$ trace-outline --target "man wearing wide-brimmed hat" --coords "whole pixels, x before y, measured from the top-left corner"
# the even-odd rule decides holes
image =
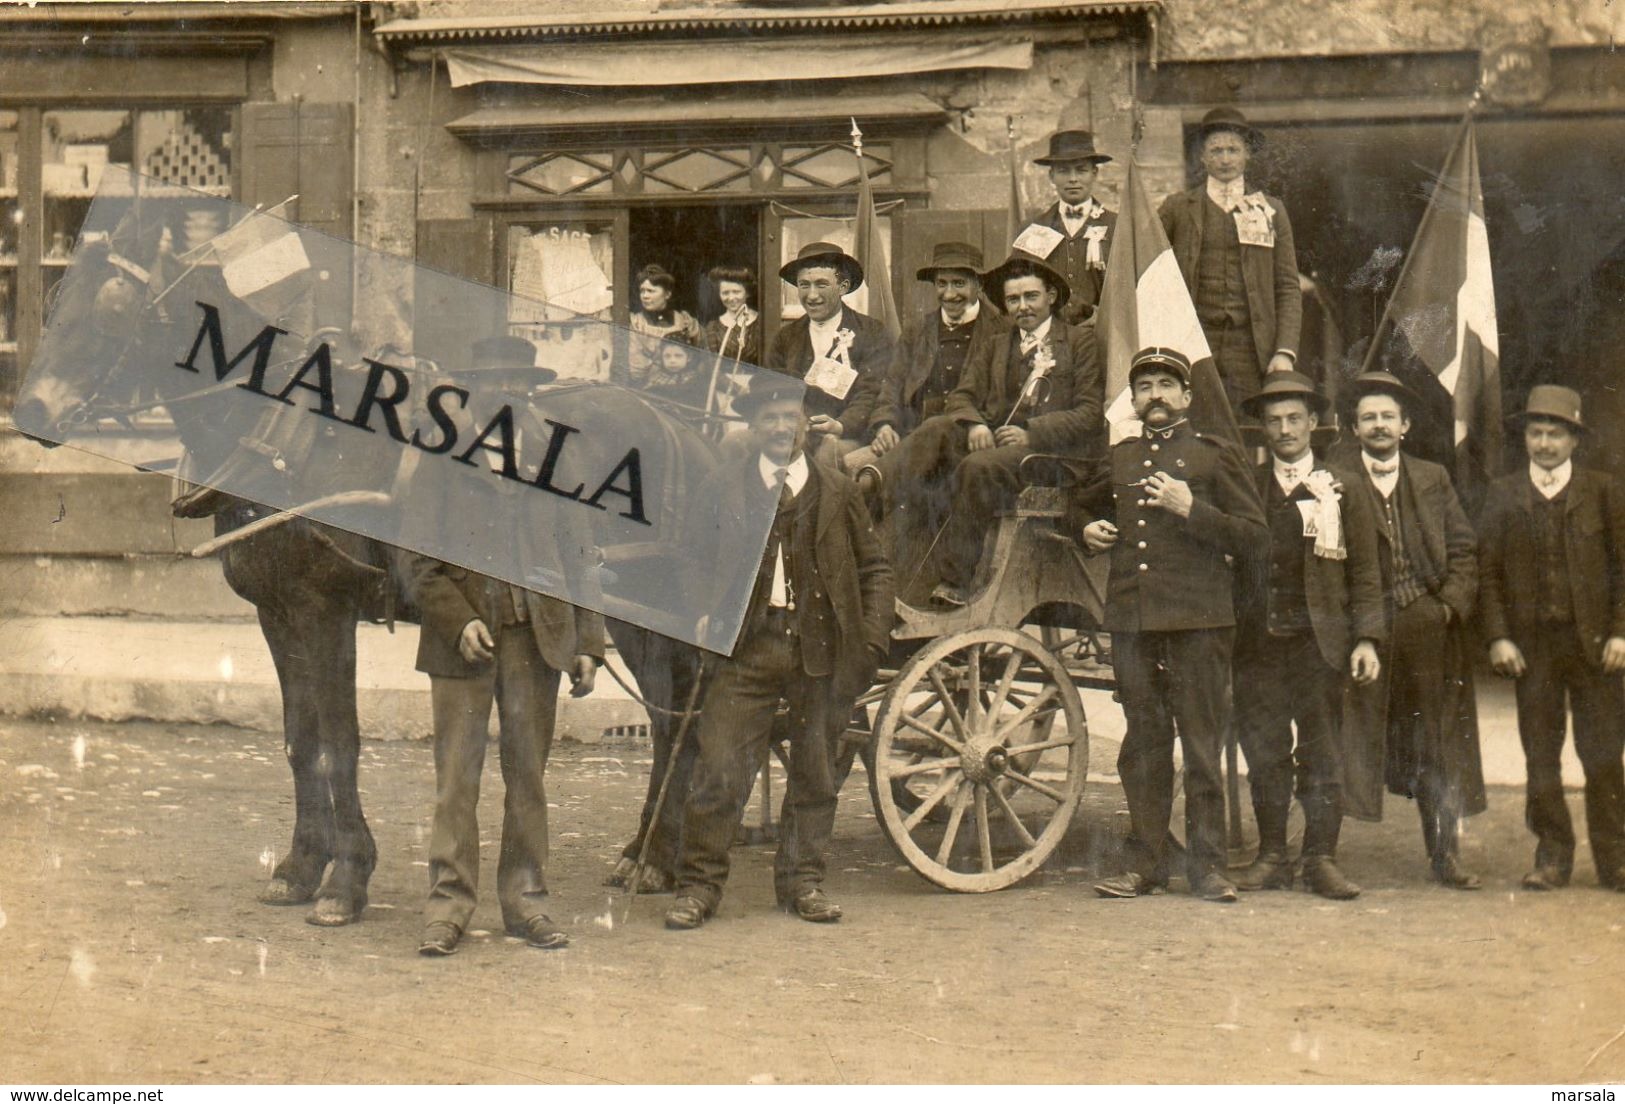
[[[1106,209],[1094,195],[1100,166],[1113,158],[1097,150],[1092,132],[1079,129],[1057,131],[1049,136],[1047,152],[1033,161],[1046,167],[1058,199],[1012,241],[1011,248],[1036,255],[1062,274],[1072,293],[1059,316],[1070,324],[1091,319],[1098,304],[1117,214]]]
[[[1236,583],[1237,629],[1234,662],[1234,699],[1237,735],[1248,762],[1249,787],[1260,839],[1256,861],[1233,876],[1241,890],[1290,889],[1299,870],[1309,889],[1330,899],[1352,899],[1361,891],[1338,870],[1335,859],[1342,818],[1342,699],[1346,683],[1370,684],[1379,674],[1378,646],[1386,633],[1376,534],[1368,495],[1350,493],[1311,447],[1312,435],[1328,405],[1307,376],[1290,371],[1270,374],[1243,408],[1250,420],[1262,426],[1270,456],[1253,470],[1271,535],[1238,564]],[[1306,823],[1299,867],[1287,855],[1287,822],[1295,789]]]
[[[1355,455],[1335,454],[1332,462],[1349,495],[1366,495],[1375,531],[1388,625],[1378,680],[1352,689],[1345,718],[1345,813],[1364,819],[1381,819],[1383,790],[1416,799],[1434,880],[1453,889],[1478,889],[1481,881],[1461,867],[1458,845],[1460,818],[1485,811],[1485,801],[1472,674],[1473,643],[1468,632],[1478,590],[1476,540],[1446,468],[1407,454],[1402,448],[1417,395],[1387,372],[1369,372],[1353,380]]]
[[[1522,880],[1523,888],[1548,891],[1567,885],[1572,872],[1576,840],[1564,794],[1561,764],[1568,710],[1572,710],[1575,750],[1583,768],[1586,819],[1592,855],[1601,886],[1625,893],[1625,694],[1620,677],[1625,671],[1625,493],[1609,474],[1574,465],[1573,458],[1586,433],[1579,394],[1566,386],[1540,385],[1531,389],[1524,411],[1511,420],[1522,425],[1529,466],[1494,482],[1480,524],[1480,616],[1493,670],[1516,681],[1518,723],[1527,763],[1526,822],[1537,838],[1534,867]]]
[[[1092,326],[1072,326],[1056,317],[1071,292],[1063,276],[1039,258],[1016,253],[983,276],[983,285],[1014,327],[984,344],[967,364],[941,415],[925,422],[901,447],[894,499],[899,509],[908,510],[932,532],[938,532],[931,562],[940,581],[931,598],[941,605],[967,605],[985,536],[998,510],[1013,503],[1022,488],[1022,461],[1034,452],[1084,458],[1102,441],[1103,386]],[[932,507],[944,477],[952,479],[946,519],[937,519]]]
[[[966,363],[1009,327],[998,312],[981,310],[981,273],[985,266],[981,250],[965,242],[949,241],[935,245],[930,263],[918,269],[916,278],[933,286],[937,305],[909,323],[903,332],[870,421],[871,443],[845,457],[846,468],[873,492],[886,490],[896,476],[897,445],[924,421],[945,412],[948,397],[960,383]]]
[[[894,343],[881,322],[846,305],[842,297],[860,288],[865,277],[860,263],[831,242],[815,242],[804,247],[779,270],[780,278],[795,288],[804,316],[779,328],[767,352],[765,367],[807,382],[806,406],[809,413],[810,451],[831,465],[870,440],[870,422],[883,379],[892,359]]]
[[[750,424],[753,447],[749,455],[723,464],[694,497],[698,552],[689,586],[692,609],[745,609],[739,641],[707,640],[715,651],[734,645],[707,686],[697,730],[697,752],[683,817],[683,850],[677,873],[677,895],[666,915],[667,928],[698,928],[716,913],[729,874],[729,850],[782,702],[789,715],[789,780],[774,877],[778,905],[802,919],[822,923],[839,920],[842,910],[824,893],[825,855],[836,814],[835,746],[887,648],[895,607],[892,574],[859,491],[846,475],[806,455],[807,421],[800,386],[772,372],[759,371],[732,405]],[[719,578],[704,544],[744,540],[739,523],[768,509],[775,516],[758,570],[747,578]]]
[[[1250,186],[1244,174],[1252,154],[1263,145],[1263,136],[1235,108],[1221,107],[1208,112],[1198,128],[1200,158],[1205,174],[1204,183],[1166,199],[1159,212],[1233,409],[1257,391],[1266,372],[1294,369],[1301,326],[1302,298],[1291,223],[1282,201]]]
[[[1164,892],[1169,878],[1168,830],[1174,793],[1174,746],[1177,739],[1183,752],[1186,838],[1185,866],[1191,894],[1206,900],[1233,903],[1238,893],[1225,875],[1224,802],[1220,758],[1227,713],[1235,627],[1232,564],[1268,538],[1262,511],[1245,456],[1230,440],[1194,430],[1187,416],[1192,398],[1192,365],[1183,353],[1166,347],[1146,347],[1132,357],[1129,373],[1131,401],[1144,433],[1113,445],[1083,501],[1093,519],[1083,528],[1083,543],[1091,554],[1111,553],[1103,626],[1112,635],[1112,663],[1127,725],[1117,764],[1132,820],[1124,872],[1100,881],[1094,890],[1103,897],[1128,898]]]

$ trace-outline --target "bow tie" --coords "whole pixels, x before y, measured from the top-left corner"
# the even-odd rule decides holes
[[[1373,459],[1367,459],[1368,470],[1375,476],[1384,476],[1396,473],[1400,464],[1397,458],[1390,461],[1380,461]]]
[[[1091,205],[1087,204],[1075,206],[1062,203],[1061,208],[1061,213],[1064,220],[1073,221],[1083,221],[1087,219],[1092,209]]]
[[[1303,482],[1311,470],[1308,464],[1287,465],[1277,466],[1278,477],[1287,485],[1291,485]]]
[[[1558,476],[1555,470],[1543,470],[1535,477],[1535,482],[1537,486],[1543,489],[1552,487],[1558,482]]]

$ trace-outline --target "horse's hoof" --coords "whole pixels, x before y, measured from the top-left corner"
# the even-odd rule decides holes
[[[312,912],[307,915],[306,922],[317,926],[336,927],[358,922],[361,918],[361,910],[339,899],[333,898],[323,898],[318,900]]]
[[[257,898],[261,903],[269,905],[295,905],[307,903],[312,900],[315,894],[315,889],[299,889],[285,879],[273,878]]]

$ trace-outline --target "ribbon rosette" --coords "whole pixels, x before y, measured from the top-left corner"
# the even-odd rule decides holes
[[[835,358],[845,361],[849,359],[849,352],[855,340],[855,332],[848,328],[842,328],[836,332],[835,342],[830,355]]]
[[[1314,553],[1323,558],[1342,561],[1347,557],[1341,527],[1340,503],[1341,497],[1340,488],[1331,472],[1321,469],[1311,471],[1302,483],[1315,499],[1314,518],[1316,531]]]

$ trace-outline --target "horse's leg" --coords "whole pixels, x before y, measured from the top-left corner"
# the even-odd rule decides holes
[[[325,777],[330,794],[333,819],[333,864],[306,922],[324,926],[337,926],[359,921],[367,903],[368,883],[376,862],[376,847],[362,811],[358,787],[359,731],[357,697],[356,610],[346,603],[317,606],[307,623],[306,638],[317,661],[315,682]]]
[[[333,812],[328,786],[319,769],[321,746],[319,736],[318,691],[310,655],[297,629],[284,612],[258,607],[259,620],[277,671],[283,705],[285,754],[293,774],[295,794],[295,824],[290,852],[277,864],[260,900],[269,904],[302,904],[314,898],[333,853]]]

